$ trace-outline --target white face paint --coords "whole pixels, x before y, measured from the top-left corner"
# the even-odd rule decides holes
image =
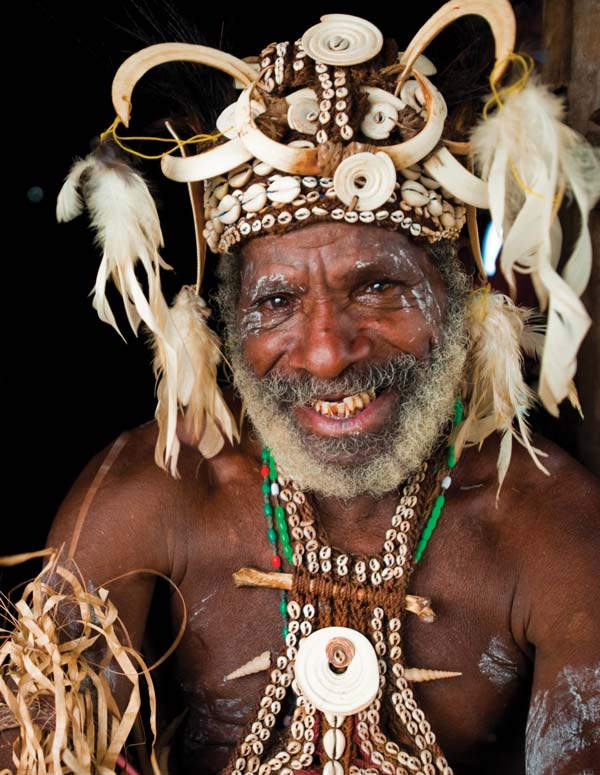
[[[518,665],[508,645],[504,642],[500,636],[493,636],[490,641],[487,652],[483,653],[479,661],[479,670],[484,675],[499,689],[514,680],[518,677]]]
[[[575,668],[566,665],[558,675],[553,691],[540,691],[533,697],[528,717],[526,735],[526,775],[553,775],[558,763],[567,764],[578,754],[594,746],[600,745],[600,666]]]

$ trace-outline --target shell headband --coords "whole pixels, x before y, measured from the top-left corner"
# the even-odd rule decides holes
[[[543,354],[538,393],[545,407],[555,415],[565,396],[577,403],[573,382],[577,350],[591,322],[579,298],[591,273],[591,247],[586,218],[599,193],[599,160],[578,134],[563,124],[561,101],[529,77],[532,68],[526,58],[514,54],[515,20],[509,0],[461,0],[444,4],[417,33],[402,53],[371,22],[344,14],[326,14],[297,41],[272,43],[253,64],[207,46],[175,43],[153,45],[126,59],[113,79],[112,100],[118,119],[107,133],[117,140],[116,123],[129,124],[134,86],[154,66],[180,60],[211,66],[233,77],[242,93],[218,116],[217,133],[181,141],[171,130],[182,156],[164,154],[160,165],[168,178],[189,184],[198,248],[198,275],[195,289],[185,287],[169,309],[160,290],[162,236],[156,209],[141,175],[113,156],[111,143],[101,143],[97,152],[75,163],[60,194],[57,211],[59,220],[70,220],[87,205],[104,251],[93,300],[101,318],[118,328],[104,292],[108,279],[113,279],[122,294],[129,323],[136,333],[142,320],[153,335],[157,379],[159,438],[155,461],[175,474],[179,445],[175,423],[181,410],[204,456],[216,455],[226,438],[237,438],[237,428],[215,382],[220,357],[218,340],[205,324],[207,310],[199,296],[207,248],[222,253],[260,234],[276,234],[316,221],[365,223],[398,230],[423,243],[457,238],[466,220],[473,254],[483,277],[475,208],[488,208],[504,244],[499,265],[513,292],[516,272],[530,274],[542,309],[548,316],[545,344],[532,348]],[[494,38],[496,62],[490,77],[492,95],[469,142],[455,142],[445,136],[447,112],[445,100],[432,81],[436,69],[422,53],[441,30],[463,15],[480,14],[489,24]],[[458,444],[479,443],[496,428],[529,444],[525,419],[531,391],[523,384],[498,390],[480,362],[482,385],[472,388]],[[474,303],[473,329],[484,333],[500,308],[513,316],[506,328],[514,371],[520,373],[520,345],[523,323],[510,303]],[[561,274],[557,271],[562,237],[557,212],[565,192],[571,192],[581,214],[581,232]],[[508,64],[515,61],[525,69],[522,79],[502,89],[499,85]],[[146,272],[147,290],[141,286],[133,269],[139,261]],[[198,139],[206,149],[188,156],[187,149]],[[495,355],[489,363],[503,363]]]

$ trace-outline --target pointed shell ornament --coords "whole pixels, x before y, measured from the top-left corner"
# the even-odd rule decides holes
[[[339,199],[349,206],[356,199],[355,209],[359,211],[377,209],[390,197],[394,190],[396,182],[396,173],[394,164],[385,152],[371,153],[365,152],[352,155],[340,163],[334,174],[334,188]]]
[[[354,715],[370,705],[375,698],[379,687],[379,677],[377,657],[371,644],[365,636],[353,629],[342,627],[328,627],[316,631],[301,641],[295,663],[296,680],[302,693],[320,712],[343,716]],[[351,643],[354,653],[343,672],[334,672],[331,667],[328,652],[328,645],[334,640]]]
[[[320,63],[338,66],[349,66],[368,61],[377,55],[383,46],[383,35],[375,25],[361,18],[346,14],[328,14],[321,17],[321,22],[305,32],[302,38],[302,45],[308,56]]]

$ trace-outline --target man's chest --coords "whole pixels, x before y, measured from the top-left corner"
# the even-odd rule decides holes
[[[464,764],[458,772],[466,771],[467,760],[473,755],[481,765],[486,750],[506,749],[506,735],[518,747],[523,736],[524,718],[515,715],[515,708],[527,705],[528,666],[507,632],[508,613],[498,602],[499,591],[492,573],[478,577],[476,585],[468,582],[456,567],[449,575],[450,557],[457,557],[452,532],[440,529],[437,543],[432,541],[427,559],[412,578],[409,593],[431,596],[436,622],[426,623],[408,612],[402,618],[401,641],[406,667],[432,671],[460,673],[455,677],[410,683],[416,700],[425,713],[447,758]],[[237,526],[230,523],[223,531],[217,551],[203,552],[200,548],[181,587],[189,608],[186,634],[178,652],[177,680],[190,710],[184,740],[190,759],[204,761],[208,770],[223,768],[233,747],[256,714],[256,707],[269,675],[268,670],[229,680],[225,677],[268,651],[274,664],[277,654],[286,650],[282,634],[284,623],[280,609],[281,591],[267,588],[236,588],[231,575],[242,566],[270,570],[271,549],[262,525],[249,533],[242,520]],[[509,729],[511,720],[520,728],[518,735]],[[289,705],[288,721],[294,708]]]

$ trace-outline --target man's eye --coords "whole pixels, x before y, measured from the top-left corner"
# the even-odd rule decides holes
[[[274,295],[264,298],[259,301],[259,307],[274,311],[286,308],[290,305],[290,300],[288,296],[284,294],[274,294]]]
[[[370,293],[380,293],[390,288],[392,284],[390,282],[383,280],[379,280],[368,284],[365,288],[366,291]]]

